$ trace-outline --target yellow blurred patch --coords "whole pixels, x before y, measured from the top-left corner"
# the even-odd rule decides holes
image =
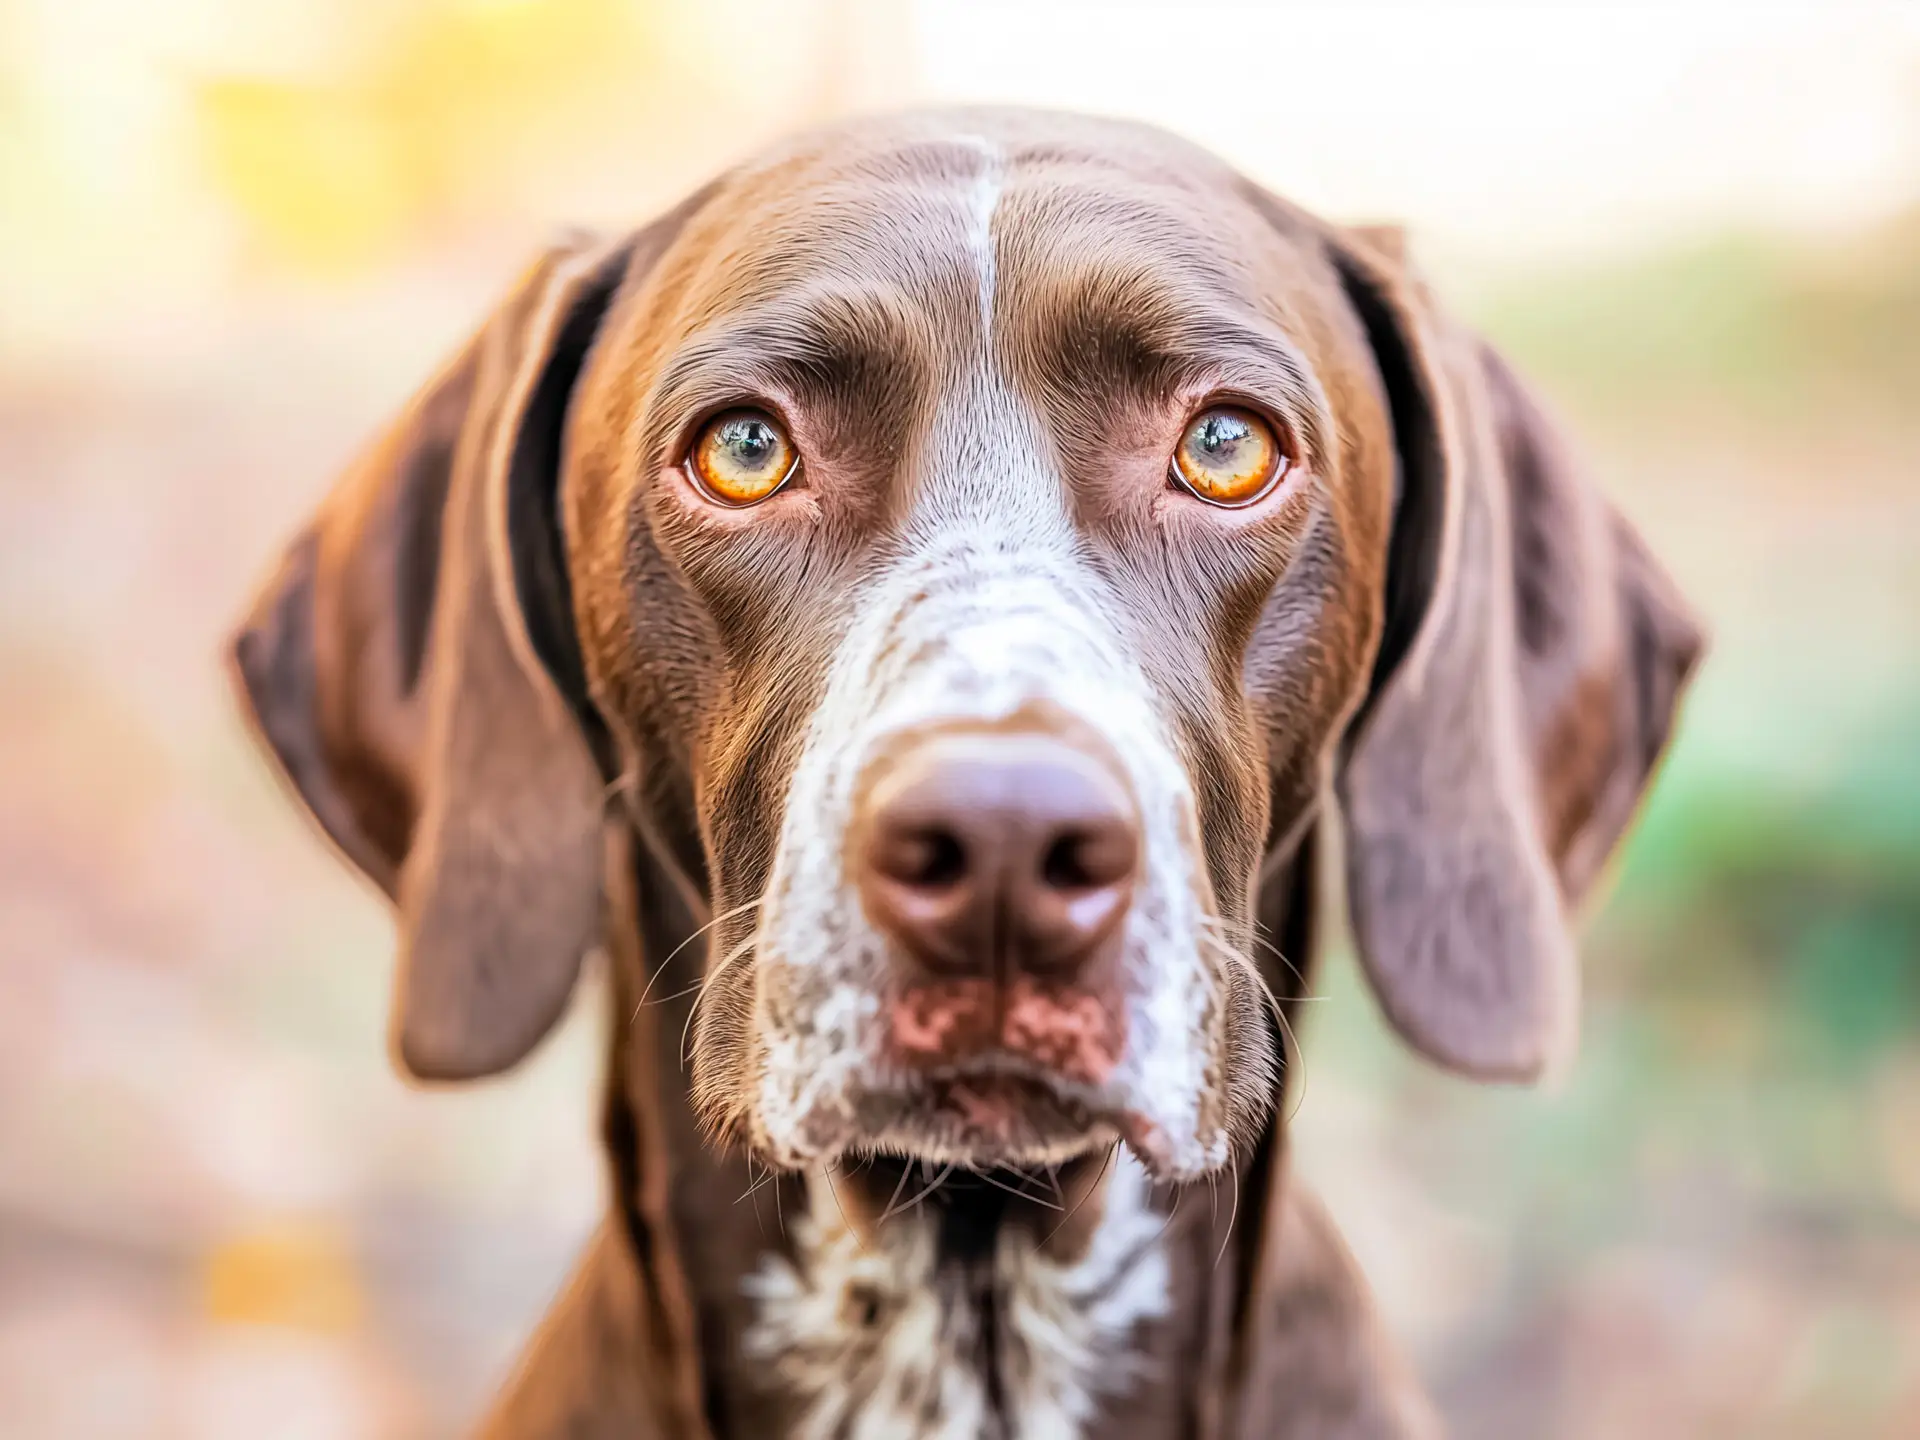
[[[644,80],[648,5],[637,0],[434,0],[399,25],[384,26],[336,73],[295,80],[231,77],[202,80],[193,90],[203,149],[214,177],[272,252],[304,265],[334,269],[368,263],[438,219],[510,193],[513,184],[589,129],[602,103]]]
[[[323,1226],[291,1224],[239,1234],[220,1243],[204,1257],[201,1279],[204,1308],[209,1318],[222,1323],[279,1326],[329,1334],[350,1332],[359,1326],[364,1310],[362,1287],[350,1254],[338,1235]]]
[[[418,203],[388,129],[360,98],[338,89],[229,79],[205,84],[198,95],[210,159],[217,179],[274,248],[297,261],[326,269],[370,259],[393,242],[412,220]]]

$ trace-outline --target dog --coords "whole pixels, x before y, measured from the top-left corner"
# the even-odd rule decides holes
[[[1576,1039],[1578,979],[1569,925],[1646,789],[1704,639],[1675,587],[1500,356],[1438,308],[1389,229],[1336,228],[1278,199],[1201,150],[1147,126],[1005,109],[870,118],[807,134],[727,172],[631,235],[559,239],[345,476],[289,548],[232,643],[240,693],[295,793],[341,853],[394,902],[401,946],[391,1040],[401,1070],[424,1081],[464,1081],[514,1066],[557,1020],[589,952],[604,953],[613,998],[603,1125],[611,1198],[606,1221],[481,1430],[489,1436],[1412,1436],[1437,1429],[1328,1218],[1291,1173],[1280,1102],[1326,893],[1344,893],[1360,960],[1389,1021],[1418,1053],[1465,1076],[1524,1082],[1565,1064]]]

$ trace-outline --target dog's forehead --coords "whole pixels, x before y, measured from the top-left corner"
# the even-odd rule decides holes
[[[1315,247],[1250,204],[1244,179],[1210,154],[1148,126],[989,110],[860,122],[816,133],[733,173],[683,232],[670,270],[682,275],[680,316],[691,328],[792,294],[804,298],[836,283],[883,287],[936,319],[935,340],[954,339],[957,310],[976,303],[980,268],[990,262],[1000,310],[1045,312],[1042,302],[1068,284],[1094,291],[1117,278],[1153,290],[1169,305],[1209,303],[1288,314],[1312,302],[1281,297],[1324,292],[1328,273]]]

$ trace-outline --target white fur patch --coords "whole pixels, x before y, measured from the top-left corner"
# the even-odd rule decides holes
[[[984,159],[970,195],[971,214],[968,238],[978,273],[982,337],[990,346],[997,284],[997,260],[991,225],[1003,185],[1003,154],[997,145],[982,137],[965,137],[980,149]]]
[[[935,1252],[935,1223],[923,1209],[900,1216],[866,1247],[850,1229],[820,1175],[810,1181],[810,1214],[795,1225],[796,1258],[769,1258],[746,1285],[760,1307],[746,1338],[747,1353],[766,1362],[804,1405],[792,1440],[890,1440],[911,1435],[937,1440],[1064,1440],[1082,1434],[1100,1396],[1122,1395],[1141,1367],[1130,1343],[1137,1324],[1166,1314],[1170,1301],[1170,1267],[1160,1240],[1165,1221],[1147,1205],[1148,1179],[1136,1160],[1123,1153],[1116,1158],[1100,1223],[1084,1256],[1067,1264],[1042,1255],[1033,1235],[1013,1226],[1001,1231],[989,1277],[999,1324],[985,1326],[978,1276],[943,1272]],[[996,1412],[988,1388],[991,1366],[1005,1409]]]

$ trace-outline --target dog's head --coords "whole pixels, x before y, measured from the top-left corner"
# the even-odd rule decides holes
[[[1000,112],[871,121],[812,136],[729,174],[627,240],[556,246],[342,484],[292,550],[237,642],[238,666],[261,727],[324,828],[398,902],[404,934],[397,1051],[419,1075],[485,1074],[519,1059],[552,1022],[601,926],[601,827],[631,824],[713,921],[693,1045],[695,1096],[714,1127],[788,1166],[873,1150],[980,1166],[1057,1160],[1122,1138],[1157,1175],[1185,1179],[1221,1165],[1272,1106],[1275,1052],[1253,915],[1260,875],[1337,795],[1357,941],[1384,1008],[1408,1040],[1446,1065],[1481,1076],[1532,1077],[1570,1044],[1577,992],[1567,915],[1633,812],[1700,642],[1684,609],[1629,527],[1579,477],[1499,359],[1437,315],[1385,235],[1339,231],[1278,202],[1200,151],[1137,127]]]

